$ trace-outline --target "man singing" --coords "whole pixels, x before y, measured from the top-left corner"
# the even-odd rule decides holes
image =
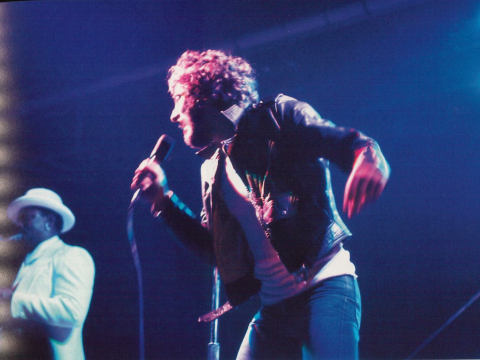
[[[0,294],[5,299],[11,299],[11,316],[21,321],[17,323],[21,327],[32,322],[43,325],[49,342],[52,358],[58,360],[85,360],[82,336],[83,327],[89,308],[93,290],[95,271],[93,259],[85,249],[65,244],[58,235],[71,231],[75,223],[75,216],[68,207],[64,205],[59,195],[49,189],[41,188],[34,188],[12,202],[7,209],[7,216],[21,228],[22,240],[26,242],[30,250],[21,266],[12,288],[0,289]],[[20,353],[29,352],[28,359],[37,356],[34,349],[19,349]]]
[[[390,169],[376,141],[353,129],[338,126],[324,119],[308,104],[282,94],[269,100],[259,101],[254,71],[246,60],[215,49],[202,52],[186,51],[169,71],[168,84],[175,106],[170,118],[183,132],[184,141],[190,147],[200,149],[198,154],[206,159],[201,168],[203,208],[200,222],[194,219],[188,209],[169,188],[164,172],[158,164],[150,159],[144,160],[135,172],[131,188],[143,190],[144,197],[152,203],[152,212],[171,228],[180,241],[203,258],[218,267],[229,301],[219,311],[206,315],[204,319],[211,320],[228,309],[236,306],[258,293],[263,306],[251,321],[236,360],[258,359],[357,359],[361,310],[361,303],[354,264],[343,244],[351,235],[337,212],[331,187],[329,165],[330,161],[349,174],[345,189],[343,207],[348,217],[352,217],[380,196],[389,178]]]

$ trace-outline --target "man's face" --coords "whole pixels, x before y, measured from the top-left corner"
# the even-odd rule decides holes
[[[201,106],[195,106],[191,108],[186,104],[186,100],[189,94],[185,86],[178,84],[174,88],[172,96],[174,101],[175,106],[171,115],[171,121],[178,124],[179,128],[181,128],[183,132],[184,142],[189,146],[193,148],[201,148],[207,146],[213,140],[212,135],[212,125],[210,120],[213,109],[208,105],[200,107]]]
[[[49,220],[39,208],[33,207],[26,207],[21,209],[18,215],[18,221],[21,227],[21,231],[23,235],[23,239],[35,245],[46,239],[46,228],[51,225],[47,225]]]

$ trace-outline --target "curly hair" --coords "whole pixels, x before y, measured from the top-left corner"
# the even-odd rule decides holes
[[[190,108],[196,104],[207,100],[212,102],[213,105],[220,110],[224,110],[234,104],[245,108],[251,105],[258,103],[257,83],[255,77],[255,71],[247,61],[240,57],[233,56],[220,50],[208,50],[201,52],[188,50],[181,55],[176,64],[169,69],[167,80],[168,80],[169,92],[173,96],[174,87],[179,83],[183,85],[187,88],[189,94],[186,100],[186,106]]]

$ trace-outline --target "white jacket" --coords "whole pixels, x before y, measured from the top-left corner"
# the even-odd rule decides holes
[[[93,290],[95,271],[93,259],[85,249],[65,244],[59,237],[55,236],[39,244],[34,251],[27,255],[14,282],[14,291],[11,304],[12,317],[37,321],[46,325],[55,360],[85,360],[83,347],[82,332],[85,319],[89,308]]]

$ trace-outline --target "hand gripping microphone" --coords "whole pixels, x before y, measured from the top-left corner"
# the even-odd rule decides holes
[[[172,150],[175,143],[175,140],[171,137],[165,134],[161,135],[151,153],[149,158],[156,162],[160,164],[168,158]],[[141,197],[141,189],[138,189],[134,194],[131,201],[130,206],[134,205]]]

